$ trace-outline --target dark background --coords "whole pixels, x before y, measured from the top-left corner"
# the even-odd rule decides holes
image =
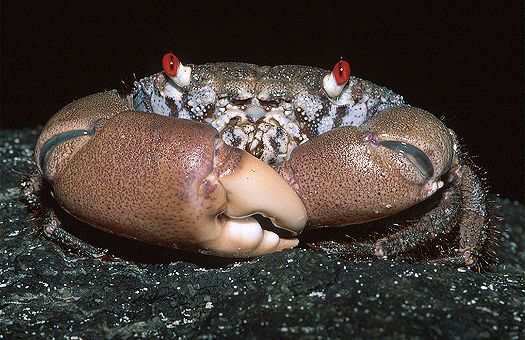
[[[465,2],[368,1],[262,2],[197,2],[192,1],[146,2],[147,6],[135,6],[129,2],[85,1],[80,2],[2,1],[1,5],[1,128],[34,127],[47,121],[54,112],[73,100],[101,90],[120,87],[123,80],[130,82],[134,74],[139,78],[159,71],[161,56],[168,50],[174,51],[184,63],[198,63],[224,61],[244,61],[259,64],[303,64],[329,68],[342,56],[350,60],[353,74],[387,87],[404,96],[407,102],[430,111],[444,120],[458,134],[476,163],[486,171],[491,191],[504,197],[524,201],[524,146],[523,1]]]

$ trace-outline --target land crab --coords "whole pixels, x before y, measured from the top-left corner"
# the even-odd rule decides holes
[[[456,135],[438,119],[426,111],[405,104],[402,97],[387,89],[350,75],[350,64],[344,60],[337,62],[332,71],[307,66],[287,65],[269,67],[236,62],[184,66],[173,53],[163,57],[163,71],[135,82],[131,91],[109,91],[92,95],[73,102],[54,115],[44,128],[36,144],[35,155],[41,174],[51,184],[56,201],[73,216],[102,230],[155,245],[193,250],[208,254],[230,257],[251,257],[298,246],[297,235],[304,230],[322,227],[358,225],[398,214],[438,193],[436,203],[417,218],[375,239],[314,242],[311,246],[352,258],[377,257],[402,257],[424,246],[436,244],[437,252],[421,253],[419,257],[459,266],[475,267],[494,234],[486,194],[481,181],[462,152]],[[54,221],[46,234],[66,240],[58,224]]]

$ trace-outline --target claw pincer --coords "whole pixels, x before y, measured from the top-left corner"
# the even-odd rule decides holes
[[[179,248],[199,250],[225,256],[252,256],[297,246],[297,239],[281,239],[277,234],[262,229],[250,215],[258,213],[272,218],[276,225],[297,235],[307,222],[304,207],[298,196],[275,171],[259,160],[242,150],[228,146],[217,138],[217,131],[209,125],[192,121],[131,111],[114,92],[105,92],[78,100],[57,113],[45,128],[37,143],[36,154],[41,170],[53,185],[54,195],[61,206],[79,219],[107,231],[153,244]]]
[[[289,161],[281,168],[281,175],[292,184],[305,204],[308,213],[309,223],[313,226],[340,226],[367,222],[396,214],[422,201],[435,192],[441,176],[448,170],[452,157],[452,140],[446,127],[436,118],[423,110],[404,106],[389,108],[375,116],[367,123],[358,127],[351,126],[335,129],[321,135],[299,146],[293,151]]]

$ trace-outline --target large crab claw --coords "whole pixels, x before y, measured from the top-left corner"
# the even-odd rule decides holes
[[[294,188],[302,199],[307,209],[309,224],[313,226],[332,226],[362,223],[396,214],[427,198],[444,184],[440,179],[449,169],[454,153],[452,135],[442,122],[426,111],[408,106],[400,106],[385,110],[360,127],[349,126],[332,130],[317,137],[297,147],[292,153],[290,160],[280,169],[280,173]]]
[[[218,139],[216,130],[206,124],[179,119],[132,111],[115,92],[107,92],[80,99],[65,107],[48,122],[37,143],[36,154],[40,168],[53,187],[54,196],[61,206],[78,218],[92,225],[107,231],[153,244],[178,248],[192,249],[223,256],[253,256],[293,247],[299,242],[294,238],[281,238],[276,233],[262,229],[258,222],[250,215],[258,213],[268,217],[279,227],[288,230],[292,236],[300,232],[306,223],[306,213],[303,203],[291,187],[270,167],[244,151],[228,146]]]

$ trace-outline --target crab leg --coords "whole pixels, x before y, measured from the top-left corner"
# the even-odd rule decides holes
[[[456,224],[460,214],[460,207],[461,199],[458,187],[453,187],[443,193],[437,207],[422,216],[419,221],[407,226],[402,230],[379,240],[373,245],[374,249],[374,256],[381,257],[395,256],[402,253],[416,249],[421,246],[448,233]]]
[[[464,208],[460,222],[460,248],[458,251],[459,255],[464,259],[465,265],[470,266],[474,264],[474,260],[481,252],[480,245],[485,244],[485,240],[480,237],[490,237],[494,236],[494,232],[482,232],[483,229],[494,229],[489,217],[487,209],[486,195],[480,179],[469,165],[464,165],[461,170],[460,176],[462,196]]]
[[[399,232],[377,241],[374,246],[375,256],[394,256],[408,250],[414,249],[421,245],[446,233],[455,226],[459,226],[459,248],[455,256],[448,256],[432,261],[453,265],[472,267],[481,253],[481,245],[486,244],[486,237],[494,237],[494,227],[491,222],[486,208],[487,204],[485,194],[479,178],[468,164],[452,170],[455,174],[451,188],[445,192],[439,205],[434,209],[422,217],[420,221]],[[482,232],[483,229],[491,229],[490,232]],[[485,235],[482,240],[479,235]]]
[[[298,244],[295,238],[283,238],[272,232],[264,230],[250,215],[261,214],[272,219],[277,226],[288,231],[291,236],[301,232],[306,222],[306,213],[303,203],[291,187],[270,167],[242,150],[229,147],[218,139],[216,130],[206,124],[132,111],[115,92],[106,92],[81,99],[65,107],[49,121],[37,143],[36,154],[41,171],[52,185],[55,198],[62,207],[78,218],[98,228],[120,235],[163,246],[199,250],[220,256],[252,256],[293,247]]]
[[[458,222],[459,228],[459,249],[456,250],[457,254],[454,256],[445,257],[435,261],[440,263],[471,267],[475,266],[479,269],[483,265],[479,261],[482,252],[489,256],[483,261],[488,263],[497,257],[493,248],[495,244],[497,236],[497,231],[489,212],[487,209],[488,204],[485,193],[480,179],[476,174],[471,165],[466,164],[457,170],[455,180],[460,190],[463,209]]]
[[[444,192],[437,207],[426,213],[417,222],[407,226],[402,230],[379,240],[374,244],[374,256],[381,257],[393,256],[407,251],[412,250],[446,234],[455,226],[459,216],[461,199],[458,187],[453,187]]]
[[[460,193],[458,187],[452,187],[444,192],[437,207],[426,213],[416,222],[406,226],[399,231],[378,240],[374,243],[357,243],[342,241],[326,241],[312,244],[313,248],[318,248],[328,253],[340,255],[345,258],[366,258],[374,256],[381,258],[396,256],[405,252],[414,250],[430,241],[447,234],[447,232],[455,226],[460,214]]]

